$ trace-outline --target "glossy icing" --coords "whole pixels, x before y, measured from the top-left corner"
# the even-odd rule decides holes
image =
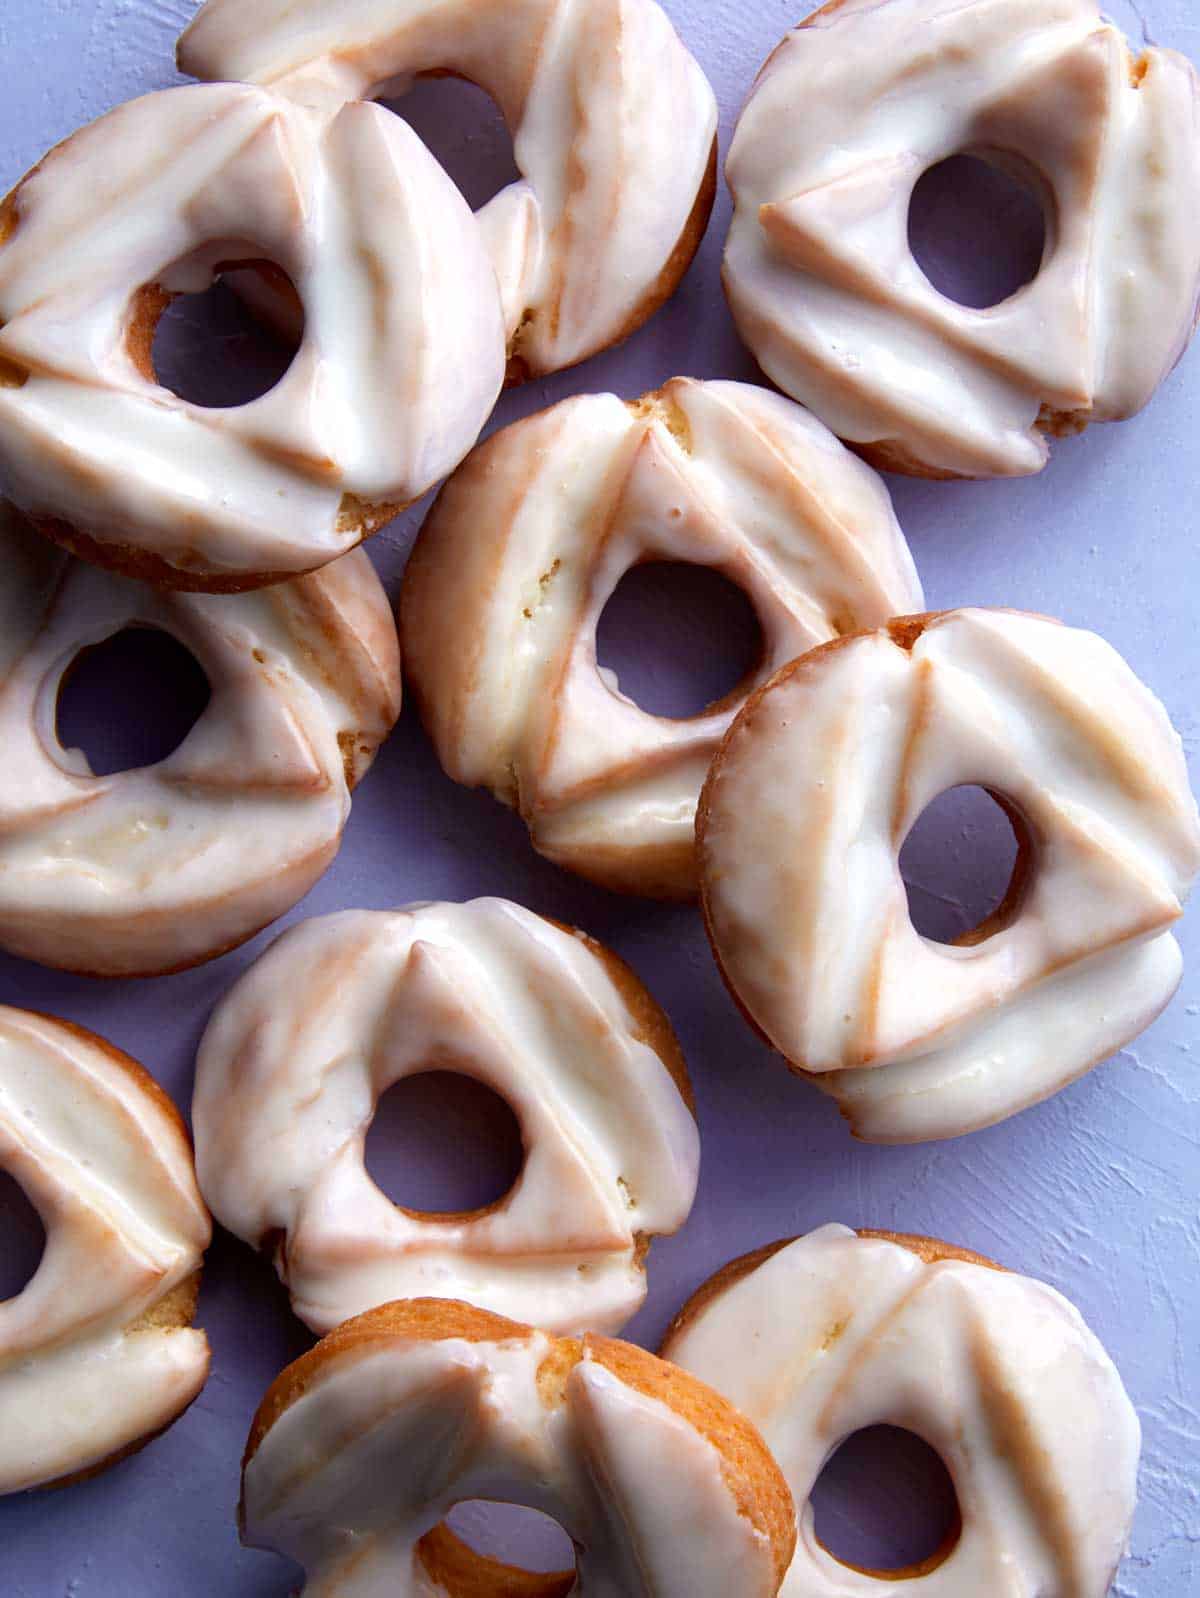
[[[204,85],[162,91],[123,105],[59,145],[18,187],[0,218],[0,484],[23,509],[91,539],[84,553],[121,569],[152,558],[155,580],[200,589],[247,587],[317,568],[347,551],[453,467],[474,442],[500,390],[505,335],[493,273],[465,201],[410,129],[378,106],[360,104],[306,105],[252,86]],[[147,369],[144,291],[197,292],[227,263],[267,259],[290,276],[306,311],[304,338],[288,372],[271,391],[241,407],[208,410],[159,387]]]
[[[633,1001],[586,941],[511,903],[494,899],[385,912],[352,911],[310,921],[286,933],[245,975],[217,1009],[201,1044],[193,1111],[201,1186],[221,1223],[250,1243],[271,1246],[297,1314],[318,1332],[374,1305],[404,1297],[457,1298],[558,1331],[619,1328],[640,1305],[646,1293],[643,1259],[650,1237],[682,1226],[695,1196],[699,1155],[697,1126]],[[430,1068],[455,1070],[484,1082],[508,1102],[521,1124],[526,1163],[511,1193],[489,1209],[461,1216],[426,1215],[399,1208],[376,1187],[363,1166],[364,1140],[380,1096],[397,1081]]]
[[[709,1301],[668,1342],[664,1354],[721,1391],[760,1428],[788,1480],[799,1511],[799,1539],[783,1598],[884,1598],[898,1583],[841,1564],[818,1541],[809,1495],[827,1459],[849,1435],[876,1424],[900,1425],[922,1437],[941,1455],[954,1481],[962,1517],[962,1534],[942,1564],[904,1584],[931,1598],[991,1594],[1014,1598],[1105,1598],[1126,1547],[1136,1499],[1140,1425],[1114,1366],[1075,1308],[1051,1287],[1028,1278],[951,1258],[928,1263],[898,1244],[830,1224],[790,1244]]]
[[[478,215],[500,284],[515,376],[547,373],[585,358],[632,331],[672,292],[696,247],[709,211],[718,114],[712,89],[654,0],[351,0],[332,9],[324,0],[263,0],[249,8],[238,0],[208,0],[179,42],[179,65],[197,77],[262,83],[301,100],[358,100],[401,91],[419,75],[449,73],[473,81],[492,95],[511,130],[520,179],[496,195]]]
[[[701,856],[710,935],[730,988],[776,1048],[838,1101],[858,1137],[898,1143],[951,1136],[997,1121],[1057,1090],[1124,1045],[1164,1007],[1180,981],[1180,952],[1170,931],[1200,865],[1200,822],[1179,739],[1159,702],[1102,639],[1043,618],[1009,611],[962,610],[848,640],[783,672],[733,728],[702,801]],[[1026,850],[1015,892],[978,937],[950,947],[919,936],[910,920],[897,854],[912,825],[935,796],[959,784],[979,784],[1012,807]]]
[[[400,703],[399,651],[387,599],[366,555],[359,551],[314,575],[253,593],[223,596],[161,592],[78,561],[31,531],[12,507],[0,504],[0,740],[6,752],[0,786],[0,946],[46,964],[103,975],[154,974],[201,961],[236,945],[284,912],[304,894],[334,857],[350,807],[350,792],[394,722]],[[59,687],[80,652],[130,627],[153,627],[171,634],[195,655],[212,685],[211,702],[178,749],[158,765],[95,777],[81,751],[63,749],[55,729]]]
[[[41,1263],[23,1292],[0,1304],[0,1494],[42,1485],[94,1467],[172,1422],[198,1394],[208,1373],[209,1353],[204,1332],[155,1319],[155,1310],[198,1271],[211,1234],[182,1125],[127,1059],[91,1034],[22,1010],[0,1006],[0,1164],[23,1188],[45,1225],[46,1244]]]
[[[794,29],[768,61],[740,121],[727,164],[736,207],[726,253],[726,288],[742,333],[769,376],[822,417],[841,437],[874,447],[891,465],[955,476],[1019,475],[1039,471],[1048,456],[1044,435],[1127,416],[1144,406],[1183,350],[1192,331],[1200,282],[1200,123],[1195,70],[1173,51],[1151,48],[1137,58],[1091,0],[843,0]],[[924,171],[962,150],[994,156],[1034,184],[1047,212],[1047,250],[1035,281],[994,308],[960,307],[934,290],[908,248],[910,193]]]
[[[608,394],[575,397],[507,429],[476,450],[443,491],[422,532],[408,568],[401,600],[401,623],[408,676],[444,768],[460,783],[482,785],[521,812],[541,853],[610,887],[678,898],[696,893],[695,804],[710,761],[749,689],[794,656],[832,638],[922,605],[920,584],[882,482],[809,414],[780,396],[743,384],[677,379],[633,405]],[[717,568],[747,594],[759,617],[765,652],[755,676],[697,717],[677,721],[645,712],[623,694],[613,673],[597,667],[595,628],[624,573],[641,560],[681,561]]]
[[[308,1598],[397,1598],[444,1593],[423,1560],[419,1542],[460,1501],[482,1498],[521,1503],[556,1518],[577,1546],[578,1593],[602,1598],[726,1598],[734,1588],[746,1598],[771,1598],[779,1589],[770,1539],[741,1511],[729,1478],[736,1467],[685,1415],[639,1390],[609,1367],[604,1346],[587,1337],[562,1375],[548,1371],[563,1361],[563,1349],[544,1334],[513,1325],[510,1336],[496,1341],[369,1339],[338,1350],[272,1424],[245,1464],[243,1483],[244,1540],[285,1552],[306,1567]]]

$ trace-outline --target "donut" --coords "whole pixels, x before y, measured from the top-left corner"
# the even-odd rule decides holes
[[[320,109],[252,86],[190,85],[149,95],[110,112],[54,149],[0,205],[0,484],[49,536],[89,560],[166,587],[232,593],[314,570],[351,549],[451,469],[474,443],[501,389],[505,333],[494,275],[472,216],[454,185],[408,127],[379,107],[354,103]],[[289,276],[305,312],[303,339],[288,372],[271,391],[240,407],[212,409],[186,402],[156,382],[151,349],[158,316],[177,293],[203,291],[223,270],[249,264]]]
[[[244,1542],[286,1553],[306,1567],[308,1595],[442,1594],[455,1598],[563,1598],[569,1593],[656,1594],[667,1598],[774,1598],[792,1554],[795,1516],[785,1483],[756,1431],[728,1403],[686,1373],[631,1345],[589,1334],[580,1341],[558,1338],[460,1303],[418,1299],[379,1307],[343,1325],[282,1373],[264,1398],[251,1429],[244,1462],[241,1519]],[[440,1523],[456,1503],[478,1498],[523,1504],[558,1519],[577,1550],[577,1571],[537,1577],[482,1558]]]
[[[736,204],[725,255],[725,286],[740,332],[769,376],[881,467],[922,476],[974,478],[1036,474],[1048,459],[1047,435],[1062,436],[1140,411],[1182,354],[1193,329],[1200,285],[1200,143],[1196,72],[1180,54],[1151,47],[1135,59],[1119,30],[1101,20],[1096,0],[833,0],[789,34],[766,64],[738,124],[726,170]],[[990,309],[961,306],[937,292],[909,250],[909,200],[924,171],[964,151],[982,157],[1026,184],[1042,202],[1048,237],[1039,272],[1030,283]]]
[[[410,684],[444,769],[461,784],[485,786],[524,816],[535,848],[555,862],[617,891],[674,899],[696,897],[695,807],[705,773],[735,713],[755,684],[803,650],[922,605],[920,586],[885,487],[815,419],[787,400],[749,385],[676,379],[632,405],[608,394],[575,397],[506,429],[478,448],[447,484],[419,535],[401,590],[401,634]],[[723,699],[689,720],[650,715],[623,694],[612,672],[597,670],[596,627],[607,602],[630,567],[654,559],[715,567],[745,592],[756,611],[765,644],[758,669]]]
[[[717,108],[711,87],[658,5],[649,0],[346,0],[333,8],[323,0],[208,0],[178,43],[179,68],[194,77],[255,83],[309,101],[344,103],[402,91],[420,76],[453,76],[473,82],[494,98],[512,135],[519,177],[478,212],[480,227],[499,281],[508,338],[508,377],[512,383],[570,366],[630,335],[674,293],[704,234],[715,197]]]
[[[1139,1421],[1111,1361],[1074,1306],[1051,1287],[936,1240],[826,1225],[801,1238],[758,1251],[724,1268],[686,1306],[668,1333],[662,1354],[723,1393],[761,1430],[790,1485],[800,1521],[796,1553],[781,1592],[794,1598],[884,1597],[909,1580],[930,1598],[1005,1594],[1007,1598],[1105,1598],[1126,1547],[1134,1513],[1140,1440]],[[821,1545],[809,1496],[825,1464],[845,1439],[861,1429],[884,1423],[914,1431],[943,1457],[957,1492],[962,1525],[929,1560],[907,1569],[878,1571],[845,1565]]]
[[[200,963],[238,945],[284,912],[305,894],[334,858],[350,808],[350,793],[397,717],[400,698],[398,646],[385,594],[365,553],[358,551],[316,574],[252,594],[215,596],[163,592],[81,562],[35,534],[12,507],[0,503],[0,635],[5,640],[0,665],[0,948],[50,966],[103,976],[155,975]],[[82,751],[62,748],[54,716],[66,673],[90,648],[129,628],[151,628],[170,634],[193,653],[212,685],[210,703],[177,750],[157,765],[95,777]]]
[[[171,1100],[139,1065],[105,1040],[71,1023],[5,1006],[0,1008],[0,1166],[21,1186],[43,1221],[47,1242],[40,1265],[24,1291],[0,1304],[0,1494],[81,1480],[136,1451],[173,1423],[198,1395],[208,1374],[209,1350],[204,1332],[192,1328],[204,1252],[210,1240],[210,1220],[198,1193],[186,1130]]]
[[[234,987],[214,1013],[199,1050],[193,1116],[201,1187],[220,1222],[249,1243],[271,1251],[299,1318],[321,1334],[351,1315],[403,1295],[467,1300],[495,1312],[523,1313],[550,1331],[617,1330],[641,1306],[646,1292],[644,1260],[652,1237],[681,1227],[696,1195],[699,1148],[687,1071],[669,1022],[631,970],[595,941],[500,899],[425,905],[389,912],[352,911],[312,920],[286,932]],[[426,1214],[394,1205],[364,1168],[364,1141],[380,1096],[399,1080],[438,1068],[482,1081],[508,1102],[520,1123],[526,1160],[516,1185],[496,1204],[465,1214]]]
[[[972,609],[895,620],[887,628],[815,650],[780,671],[744,708],[716,758],[701,800],[697,827],[706,921],[717,960],[735,998],[769,1043],[836,1100],[857,1136],[878,1143],[951,1137],[996,1122],[1058,1090],[1125,1045],[1157,1016],[1179,985],[1182,957],[1170,929],[1200,867],[1200,816],[1189,788],[1182,746],[1161,705],[1112,648],[1093,634],[1015,611]],[[899,847],[924,808],[943,791],[972,783],[986,789],[1008,813],[1020,847],[1012,884],[997,912],[951,947],[922,938],[912,926],[898,864]]]

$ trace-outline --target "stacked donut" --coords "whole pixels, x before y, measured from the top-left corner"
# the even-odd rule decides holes
[[[125,104],[53,149],[0,206],[0,522],[5,626],[0,672],[0,945],[13,954],[90,976],[160,976],[226,954],[294,907],[334,859],[358,783],[399,716],[401,663],[442,768],[517,811],[538,853],[607,890],[699,904],[719,971],[750,1026],[873,1143],[946,1139],[998,1122],[1055,1092],[1132,1040],[1172,998],[1182,973],[1173,927],[1200,867],[1200,820],[1179,738],[1159,700],[1097,635],[1014,609],[930,611],[878,465],[936,477],[1021,475],[1044,465],[1047,437],[1138,410],[1185,349],[1200,292],[1198,89],[1183,58],[1152,48],[1138,58],[1086,0],[835,0],[791,33],[764,67],[733,139],[726,290],[742,335],[781,390],[679,376],[639,399],[580,392],[477,443],[503,385],[559,371],[629,336],[675,291],[703,236],[716,191],[716,106],[707,82],[655,0],[207,0],[179,43],[179,65],[200,82]],[[1115,1368],[1076,1310],[1051,1288],[939,1239],[828,1226],[725,1265],[680,1312],[658,1357],[615,1338],[645,1301],[650,1244],[684,1226],[699,1188],[700,1142],[691,1079],[669,1019],[633,971],[588,934],[497,897],[323,915],[289,928],[230,987],[202,1036],[192,1108],[196,1147],[154,1077],[98,1036],[24,1010],[0,1010],[0,1157],[47,1224],[45,1258],[25,1292],[0,1305],[0,1492],[79,1479],[143,1444],[197,1397],[210,1356],[192,1322],[210,1217],[268,1256],[317,1345],[276,1380],[255,1417],[243,1464],[242,1536],[299,1560],[314,1594],[836,1597],[918,1579],[930,1593],[1102,1598],[1125,1548],[1133,1513],[1140,1428]],[[711,568],[747,595],[761,631],[760,657],[726,697],[681,720],[648,713],[597,660],[599,618],[626,573],[650,560]],[[515,1186],[495,1204],[446,1216],[396,1206],[367,1174],[365,1140],[385,1092],[434,1068],[487,1084],[516,1112],[525,1159]],[[1028,179],[1046,198],[1051,236],[1034,282],[991,311],[952,306],[923,275],[903,234],[916,178],[956,150],[980,151]],[[847,1566],[817,1538],[810,1495],[843,1439],[881,1421],[917,1431],[950,1467],[961,1523],[931,1559],[898,1573]],[[170,633],[200,662],[212,694],[183,744],[159,763],[105,776],[58,738],[59,690],[78,658],[130,626]],[[997,911],[952,945],[921,936],[910,918],[898,855],[927,805],[962,784],[985,787],[1012,821],[1018,861]],[[158,382],[154,332],[171,299],[226,276],[297,348],[284,378],[249,405],[206,410]],[[511,129],[520,177],[475,215],[417,135],[375,102],[426,75],[484,87]],[[445,1522],[468,1499],[514,1501],[556,1516],[576,1547],[577,1569],[537,1578],[477,1554]],[[361,542],[441,480],[392,609]]]

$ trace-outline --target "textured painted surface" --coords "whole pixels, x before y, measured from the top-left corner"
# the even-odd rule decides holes
[[[684,1234],[654,1248],[651,1299],[631,1332],[652,1347],[684,1295],[732,1254],[828,1220],[935,1233],[1053,1282],[1075,1300],[1114,1354],[1145,1424],[1142,1495],[1132,1552],[1117,1581],[1120,1598],[1181,1598],[1200,1591],[1200,1078],[1200,917],[1194,912],[1181,931],[1189,963],[1184,989],[1164,1019],[1119,1058],[1057,1098],[1003,1126],[951,1144],[888,1150],[853,1145],[828,1101],[794,1081],[749,1035],[723,994],[693,912],[620,900],[577,884],[530,854],[522,825],[483,796],[463,792],[442,777],[410,711],[359,793],[341,859],[294,915],[494,891],[587,927],[635,963],[677,1022],[697,1081],[705,1148],[700,1201]],[[932,604],[999,603],[1046,611],[1103,632],[1167,702],[1200,778],[1200,657],[1196,645],[1195,504],[1199,485],[1200,353],[1193,352],[1142,417],[1062,446],[1041,478],[984,485],[892,484]],[[264,1264],[224,1239],[211,1254],[200,1311],[214,1343],[214,1375],[197,1405],[161,1442],[104,1478],[69,1492],[0,1503],[0,1590],[14,1598],[106,1598],[113,1593],[284,1598],[293,1577],[274,1557],[238,1549],[233,1517],[240,1452],[251,1412],[269,1379],[308,1343]],[[4,0],[0,8],[0,187],[6,187],[53,141],[122,98],[174,82],[170,49],[191,0]],[[203,970],[154,983],[106,984],[70,979],[0,959],[0,999],[54,1011],[93,1027],[136,1054],[186,1106],[196,1041],[209,1008],[266,939]],[[752,377],[720,296],[717,273],[728,204],[723,197],[703,253],[674,302],[624,349],[505,399],[496,421],[508,420],[580,388],[612,387],[632,396],[674,374]],[[760,60],[796,16],[795,0],[667,0],[667,6],[715,84],[728,130]],[[1132,34],[1200,56],[1200,17],[1192,0],[1112,0],[1111,15]],[[911,865],[918,882],[962,854],[969,905],[989,875],[987,857],[955,831]],[[371,550],[394,593],[417,514],[380,534]],[[670,660],[673,636],[645,641],[646,656]]]

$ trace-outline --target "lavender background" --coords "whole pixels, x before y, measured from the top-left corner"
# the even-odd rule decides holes
[[[1183,990],[1163,1019],[1115,1060],[1053,1100],[999,1127],[950,1143],[887,1150],[854,1144],[829,1101],[791,1078],[740,1022],[716,977],[695,912],[616,898],[577,882],[531,854],[521,825],[486,797],[457,788],[443,776],[409,710],[357,796],[340,859],[289,920],[351,906],[385,907],[419,898],[502,894],[587,928],[629,958],[673,1016],[693,1068],[705,1144],[700,1198],[684,1234],[654,1247],[649,1301],[628,1334],[652,1347],[686,1294],[732,1255],[830,1219],[937,1234],[1055,1283],[1079,1305],[1116,1359],[1144,1422],[1145,1444],[1134,1546],[1114,1590],[1124,1598],[1180,1598],[1200,1591],[1200,1304],[1198,1215],[1200,919],[1182,924],[1188,967]],[[933,607],[992,602],[1045,611],[1103,632],[1167,702],[1196,771],[1200,734],[1195,518],[1200,357],[1193,352],[1142,417],[1059,446],[1046,473],[1030,481],[975,485],[891,484]],[[0,1591],[14,1598],[98,1598],[112,1594],[284,1598],[296,1573],[276,1557],[238,1548],[234,1519],[240,1452],[253,1408],[278,1369],[310,1343],[266,1265],[222,1234],[209,1257],[199,1316],[214,1345],[213,1377],[189,1415],[147,1451],[85,1487],[0,1501]],[[1,0],[0,193],[52,143],[124,98],[173,83],[172,40],[193,11],[191,0]],[[0,956],[0,999],[58,1013],[96,1029],[141,1059],[186,1108],[197,1040],[210,1009],[272,935],[193,973],[151,982],[105,983],[61,976]],[[493,427],[582,388],[636,395],[675,374],[754,378],[718,289],[729,197],[722,191],[705,247],[675,300],[623,348],[504,398]],[[604,623],[602,646],[633,696],[679,711],[703,701],[733,677],[748,630],[702,580],[670,591],[650,579]],[[417,1203],[469,1202],[518,1158],[513,1133],[472,1093],[448,1108],[428,1087],[386,1107],[371,1139],[375,1168],[391,1191]],[[1000,830],[950,801],[905,854],[917,912],[927,927],[952,934],[974,921],[1003,885],[1009,844]],[[796,17],[796,0],[664,0],[721,99],[723,148],[757,66]],[[405,107],[477,202],[508,176],[505,143],[465,90],[421,87]],[[68,708],[101,746],[132,719],[152,731],[169,717],[174,679],[128,662],[81,689]],[[868,1495],[846,1462],[825,1497],[827,1518],[874,1528],[899,1559],[930,1517],[896,1452],[890,1487]],[[998,251],[952,212],[945,186],[924,218],[944,272],[978,281],[1013,266],[1031,246],[1018,213]],[[200,386],[259,357],[244,318],[227,302],[214,322],[179,320],[172,352]],[[1200,57],[1200,21],[1192,0],[1111,0],[1108,11],[1129,33]],[[0,1296],[17,1289],[38,1257],[35,1232],[13,1188],[0,1177]],[[376,537],[370,550],[394,596],[421,507]],[[460,1169],[448,1172],[429,1141],[434,1128],[460,1142]]]

